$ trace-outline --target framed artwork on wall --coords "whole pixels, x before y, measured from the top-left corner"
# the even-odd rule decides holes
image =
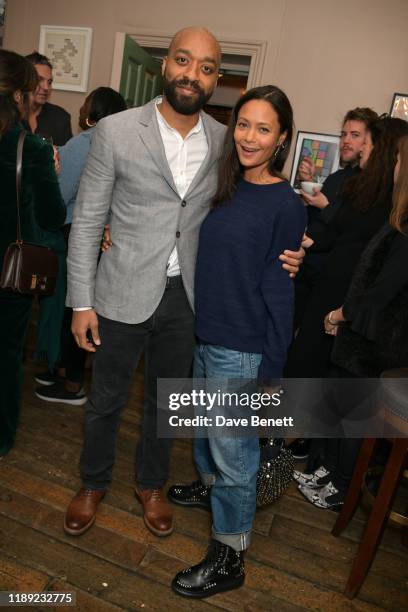
[[[296,146],[292,166],[290,180],[292,187],[296,190],[300,190],[299,168],[300,164],[305,157],[311,158],[316,168],[316,172],[315,177],[317,182],[323,183],[327,176],[335,171],[339,168],[339,148],[340,136],[327,134],[298,131],[297,135]]]
[[[398,118],[408,121],[408,94],[398,93],[394,93],[392,102],[390,112],[391,117]]]
[[[57,90],[63,90],[83,92],[87,91],[89,67],[90,62],[92,35],[92,29],[85,27],[52,26],[42,25],[40,31],[39,52],[47,56],[50,60],[53,66],[53,88]]]

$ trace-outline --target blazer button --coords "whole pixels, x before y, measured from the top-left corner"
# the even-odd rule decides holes
[[[181,205],[183,207],[185,207],[187,203],[186,202],[185,200],[182,200]]]
[[[176,231],[176,238],[179,238],[180,236],[180,231]]]

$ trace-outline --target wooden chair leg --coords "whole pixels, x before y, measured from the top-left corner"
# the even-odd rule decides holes
[[[367,438],[363,442],[353,474],[353,476],[348,490],[344,504],[340,513],[332,530],[332,535],[339,536],[346,527],[351,519],[357,506],[361,491],[361,487],[364,475],[367,470],[373,453],[375,448],[376,442],[376,438]]]
[[[408,547],[408,525],[406,525],[402,527],[401,534],[401,542],[403,546]],[[406,516],[408,516],[408,506],[407,504],[407,509],[405,515]]]
[[[364,580],[374,557],[375,552],[378,546],[387,515],[388,515],[402,470],[408,444],[406,439],[402,438],[394,440],[393,447],[385,469],[378,493],[372,510],[349,577],[344,593],[348,598],[352,598],[356,595]]]

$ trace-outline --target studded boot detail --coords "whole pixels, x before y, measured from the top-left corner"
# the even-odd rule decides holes
[[[213,539],[210,542],[206,556],[199,564],[188,568],[178,573],[173,580],[172,585],[173,591],[182,596],[196,598],[205,598],[220,592],[228,591],[239,587],[243,585],[245,577],[243,555],[243,551],[235,551],[232,547]]]
[[[179,505],[193,507],[200,507],[211,511],[210,497],[211,487],[203,485],[201,481],[197,480],[189,485],[174,485],[169,488],[167,495],[169,500],[174,503]]]

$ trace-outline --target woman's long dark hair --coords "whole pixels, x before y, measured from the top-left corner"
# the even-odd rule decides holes
[[[408,235],[408,135],[400,139],[398,146],[398,150],[400,157],[400,167],[398,176],[394,186],[393,197],[393,205],[390,217],[390,225],[400,232]]]
[[[20,91],[23,97],[23,104],[28,110],[28,93],[33,91],[37,88],[38,80],[37,73],[32,63],[22,56],[11,51],[0,49],[0,136],[18,122],[21,118],[20,110],[14,96],[16,92]]]
[[[362,172],[357,174],[348,180],[341,196],[359,210],[365,211],[374,206],[389,201],[391,204],[391,197],[393,185],[394,168],[397,160],[398,144],[401,137],[408,134],[408,122],[401,119],[385,116],[369,124],[367,128],[371,135],[374,145],[366,165]]]
[[[266,100],[277,114],[280,127],[280,133],[287,133],[284,143],[269,160],[268,171],[271,176],[282,177],[281,172],[288,155],[293,135],[293,111],[289,100],[284,92],[274,85],[265,85],[248,90],[238,101],[234,107],[224,141],[218,175],[218,187],[213,202],[213,207],[217,206],[231,198],[236,188],[237,182],[242,173],[242,167],[239,161],[234,140],[234,132],[239,112],[243,105],[252,100]]]

